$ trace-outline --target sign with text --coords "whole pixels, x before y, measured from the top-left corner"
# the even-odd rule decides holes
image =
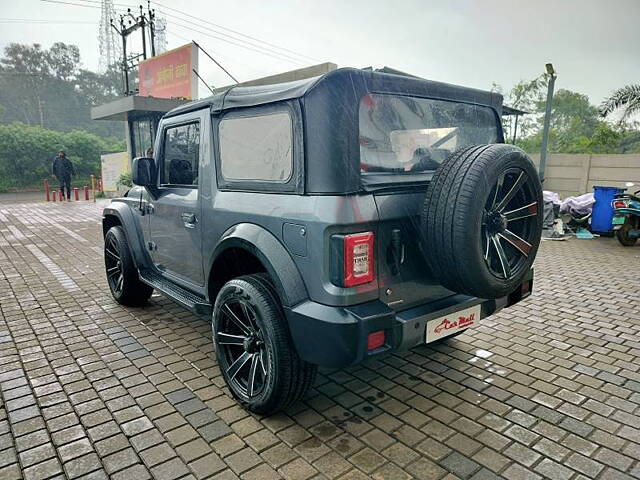
[[[117,152],[119,153],[101,154],[101,176],[103,184],[103,190],[106,192],[115,192],[119,189],[117,184],[121,174],[130,173],[129,157],[128,152]]]
[[[160,98],[174,98],[197,99],[197,78],[191,69],[198,69],[198,50],[195,44],[191,43],[177,48],[139,63],[139,95]]]

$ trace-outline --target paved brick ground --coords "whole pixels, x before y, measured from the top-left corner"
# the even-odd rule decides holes
[[[213,355],[208,321],[190,314],[158,295],[143,309],[124,309],[111,300],[101,265],[100,204],[0,205],[0,478],[110,478],[126,480],[194,478],[292,479],[325,478],[518,479],[623,479],[640,477],[640,314],[639,286],[640,247],[624,249],[611,239],[545,243],[538,259],[535,295],[526,302],[482,322],[480,326],[443,346],[419,348],[342,371],[322,373],[309,397],[286,413],[266,418],[253,417],[237,406],[226,391]]]

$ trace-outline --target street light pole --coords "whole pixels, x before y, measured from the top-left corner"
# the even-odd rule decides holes
[[[548,140],[552,108],[552,104],[555,81],[557,77],[552,64],[548,63],[545,67],[549,78],[545,113],[542,137],[539,171],[539,177],[541,182],[543,182],[545,178],[545,174]]]

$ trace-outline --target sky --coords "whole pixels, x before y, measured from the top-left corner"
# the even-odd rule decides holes
[[[328,61],[344,66],[360,67],[385,65],[429,79],[489,90],[495,81],[506,93],[520,80],[534,78],[543,72],[545,63],[552,62],[558,74],[556,88],[565,88],[588,95],[592,103],[598,104],[615,89],[627,84],[640,82],[640,0],[351,0],[296,1],[292,0],[181,0],[152,2],[160,16],[166,16],[168,45],[171,49],[195,39],[241,81]],[[53,3],[41,0],[0,0],[0,50],[12,42],[42,44],[45,48],[58,41],[79,45],[84,67],[96,71],[99,65],[98,28],[101,13],[99,0],[56,0],[64,3]],[[209,84],[219,87],[233,82],[208,59],[200,55],[199,71]],[[138,6],[139,1],[113,0],[117,10]],[[250,39],[219,27],[224,27],[255,38]],[[134,35],[134,50],[139,49],[138,35]],[[209,93],[201,85],[201,97]]]

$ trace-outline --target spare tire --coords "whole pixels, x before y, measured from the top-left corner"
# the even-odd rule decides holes
[[[517,289],[535,259],[541,237],[543,205],[542,190],[536,169],[530,158],[519,147],[503,144],[470,146],[453,153],[436,171],[428,189],[422,213],[423,250],[432,272],[442,285],[453,291],[488,299],[502,297]]]

